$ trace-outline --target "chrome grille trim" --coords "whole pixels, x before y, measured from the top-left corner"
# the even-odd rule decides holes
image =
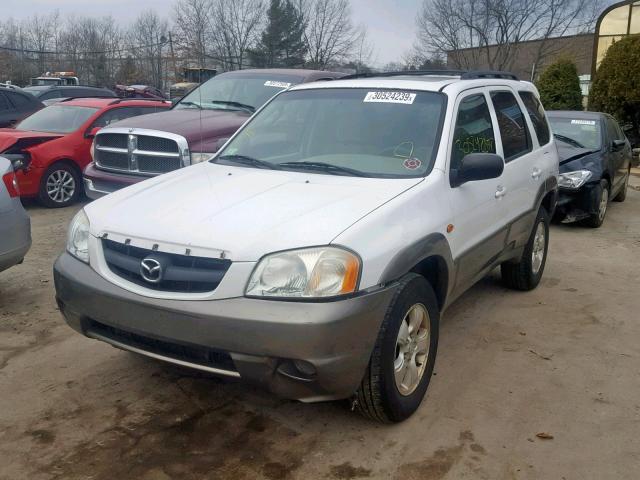
[[[155,130],[132,128],[108,127],[99,131],[96,137],[94,146],[95,150],[94,159],[96,167],[103,170],[149,176],[157,175],[190,165],[190,154],[187,140],[182,136],[168,132]],[[122,168],[114,167],[113,157],[108,165],[101,161],[100,152],[126,156],[126,160],[122,158]],[[140,143],[156,147],[156,150],[140,149]],[[154,158],[153,162],[139,161],[137,157]],[[113,147],[114,144],[122,145],[127,143],[127,148]],[[154,169],[147,169],[143,167],[153,165]],[[100,143],[104,137],[105,145]],[[118,136],[126,137],[117,139]]]

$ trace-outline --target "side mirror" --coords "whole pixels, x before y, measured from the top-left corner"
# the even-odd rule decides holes
[[[457,187],[467,182],[484,180],[488,179],[497,178],[502,175],[504,168],[504,161],[502,157],[496,154],[486,153],[472,153],[465,156],[462,160],[459,168],[452,171],[452,177],[451,182],[453,187]]]
[[[622,150],[625,146],[626,145],[626,141],[624,140],[619,140],[617,139],[612,141],[612,151],[618,151]]]
[[[220,150],[229,139],[231,137],[225,137],[217,140],[216,145],[216,151]]]
[[[92,128],[87,130],[87,131],[85,134],[85,138],[93,138],[95,137],[97,133],[102,127],[94,127]]]

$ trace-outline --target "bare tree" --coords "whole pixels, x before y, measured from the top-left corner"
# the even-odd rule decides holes
[[[212,36],[212,26],[214,5],[211,0],[179,0],[174,6],[174,29],[176,42],[182,53],[187,59],[195,61],[197,67],[203,68],[209,64],[207,60]]]
[[[137,52],[134,58],[138,59],[139,67],[145,74],[146,81],[161,89],[164,88],[163,48],[165,48],[168,38],[169,31],[168,22],[160,17],[153,11],[146,11],[138,16],[129,33],[131,45],[136,47]]]
[[[520,41],[540,40],[535,61],[537,65],[553,52],[554,45],[547,39],[569,34],[588,31],[595,22],[597,0],[425,0],[417,20],[418,34],[416,48],[426,58],[429,54],[448,54],[453,67],[468,69],[483,65],[496,70],[509,69],[517,56]]]
[[[353,52],[354,47],[357,43],[360,33],[359,29],[355,28],[351,19],[351,10],[348,0],[302,0],[300,4],[307,17],[307,24],[305,32],[305,40],[307,44],[309,60],[309,64],[315,68],[324,69],[331,64],[345,61]]]
[[[265,14],[265,10],[263,0],[215,0],[213,8],[213,41],[223,66],[227,70],[243,69],[246,65],[246,58],[249,50],[256,42],[262,26]]]

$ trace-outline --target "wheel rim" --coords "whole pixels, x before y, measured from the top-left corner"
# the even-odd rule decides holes
[[[598,217],[600,221],[603,221],[606,214],[607,207],[608,203],[608,189],[604,188],[602,191],[598,212]]]
[[[532,268],[534,275],[538,274],[542,266],[544,258],[545,253],[546,235],[546,231],[545,226],[543,222],[539,222],[535,234],[533,243],[532,256]]]
[[[413,393],[420,383],[426,368],[430,346],[430,319],[426,307],[421,304],[415,304],[408,310],[401,323],[396,342],[394,366],[394,374],[396,386],[401,395],[407,396]]]
[[[66,170],[56,170],[49,175],[46,182],[46,191],[49,198],[56,203],[65,203],[73,198],[76,188],[76,183],[72,174]]]

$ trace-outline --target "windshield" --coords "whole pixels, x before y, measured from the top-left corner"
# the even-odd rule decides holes
[[[218,76],[208,81],[185,96],[174,108],[178,109],[189,108],[220,109],[255,111],[276,94],[292,85],[301,82],[301,77],[293,75],[273,74],[267,74],[253,75],[237,73],[231,73]]]
[[[70,133],[81,127],[98,109],[94,108],[64,105],[54,105],[45,108],[28,117],[16,126],[16,129],[34,131],[54,133]]]
[[[441,93],[358,89],[340,89],[324,88],[286,92],[274,99],[249,123],[240,132],[213,161],[220,163],[232,163],[255,167],[291,170],[304,170],[330,174],[395,178],[423,176],[429,172],[436,154],[440,128],[444,111],[445,99]]]
[[[58,85],[61,83],[59,79],[55,78],[35,78],[31,80],[31,85],[34,86],[43,86]]]
[[[553,132],[557,139],[578,148],[583,148],[596,151],[601,149],[601,130],[600,121],[593,119],[579,119],[567,117],[557,117],[549,116],[549,121]]]

